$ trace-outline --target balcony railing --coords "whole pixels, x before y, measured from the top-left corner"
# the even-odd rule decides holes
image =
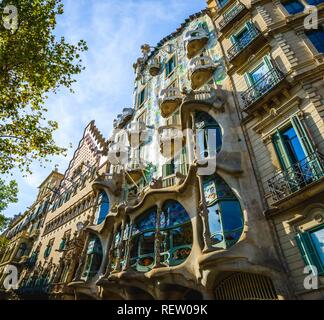
[[[232,46],[228,51],[228,57],[231,62],[234,58],[235,58],[243,51],[252,44],[253,41],[258,38],[261,34],[261,32],[255,27],[253,27],[253,28],[247,31],[245,35]]]
[[[235,5],[232,10],[231,10],[226,14],[223,15],[223,19],[219,22],[219,27],[220,31],[224,31],[225,27],[229,26],[230,23],[245,9],[246,9],[245,5],[241,3],[239,3]]]
[[[242,94],[243,106],[244,110],[245,109],[253,104],[257,101],[264,96],[280,83],[285,77],[285,75],[282,71],[275,67],[274,67],[256,82],[246,91]]]
[[[286,170],[282,171],[278,173],[272,178],[268,180],[268,184],[269,190],[271,194],[273,202],[279,201],[317,181],[324,177],[324,156],[318,153],[314,153],[303,160],[294,164],[294,165]]]

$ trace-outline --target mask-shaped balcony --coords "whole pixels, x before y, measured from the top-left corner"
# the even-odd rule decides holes
[[[241,95],[243,103],[243,107],[244,111],[249,112],[257,106],[265,103],[271,100],[275,96],[280,94],[289,87],[289,83],[284,79],[286,79],[285,75],[282,71],[275,67],[274,67],[269,71],[256,82],[247,90]]]
[[[170,87],[169,88],[162,90],[161,94],[160,95],[159,104],[162,117],[167,118],[179,108],[182,102],[183,97],[182,96],[178,87]]]
[[[237,21],[243,17],[248,11],[248,10],[245,5],[240,2],[239,1],[227,14],[226,12],[223,16],[223,18],[219,23],[219,30],[223,33],[227,32],[233,25],[235,21]]]
[[[138,147],[147,141],[148,137],[148,132],[146,126],[146,124],[142,121],[137,121],[129,124],[128,129],[128,137],[130,145],[133,149]]]
[[[163,126],[158,129],[159,135],[160,151],[162,155],[166,158],[172,158],[182,150],[184,142],[184,138],[185,138],[181,129],[181,126],[177,125],[165,125],[167,126]]]
[[[259,50],[266,41],[262,33],[254,26],[251,29],[247,30],[243,36],[233,44],[231,48],[228,51],[228,58],[231,64],[232,64],[236,67],[238,67],[248,60],[248,59],[258,48]]]
[[[113,125],[115,129],[119,128],[123,128],[127,122],[129,122],[133,116],[134,112],[134,109],[132,108],[124,108],[123,111],[123,113],[118,115],[117,117],[118,118],[114,120]]]
[[[200,56],[192,59],[189,64],[189,69],[191,81],[191,86],[193,90],[199,89],[200,88],[210,80],[217,68],[217,66],[210,57],[206,56],[202,56],[201,58]]]
[[[121,189],[123,181],[123,177],[122,174],[115,173],[111,174],[106,173],[99,176],[95,179],[91,187],[95,190],[100,190],[100,192],[103,188],[107,188],[110,192],[116,196],[117,196],[121,193]]]
[[[129,150],[128,149],[124,144],[118,143],[111,143],[109,147],[107,157],[109,162],[113,165],[120,165],[128,162],[128,154]]]
[[[187,48],[187,55],[189,59],[190,59],[196,56],[205,46],[208,42],[209,38],[208,33],[202,28],[197,28],[199,29],[188,31],[186,34],[184,38]]]
[[[150,75],[154,77],[155,76],[157,76],[160,72],[161,68],[161,64],[157,59],[153,59],[153,60],[149,65],[149,71]]]
[[[133,158],[135,159],[131,159],[127,166],[126,171],[126,178],[129,184],[130,183],[137,183],[143,176],[144,178],[144,171],[146,167],[142,159],[137,159]]]

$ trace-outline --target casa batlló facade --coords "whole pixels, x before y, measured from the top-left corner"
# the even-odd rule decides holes
[[[303,30],[304,14],[288,11],[296,6],[267,1],[239,2],[229,1],[208,1],[208,9],[191,16],[173,33],[163,39],[154,47],[143,44],[141,56],[134,65],[135,77],[132,108],[124,108],[113,124],[114,129],[110,138],[105,139],[92,121],[88,126],[64,176],[54,171],[57,184],[46,191],[51,195],[36,237],[31,237],[27,224],[17,228],[20,222],[31,219],[32,209],[11,225],[6,235],[10,241],[7,252],[1,255],[0,273],[4,279],[6,266],[19,263],[19,282],[17,288],[2,291],[2,295],[12,299],[49,299],[158,300],[167,299],[266,300],[323,298],[321,287],[323,264],[323,164],[323,59],[323,32],[320,26],[314,36]],[[310,264],[320,283],[315,290],[304,288],[304,268]],[[16,229],[25,234],[18,244],[25,243],[24,259],[12,248],[18,245]],[[322,4],[317,4],[320,18]]]

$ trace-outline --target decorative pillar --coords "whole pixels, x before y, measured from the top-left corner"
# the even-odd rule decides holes
[[[53,284],[59,283],[58,282],[59,280],[62,272],[63,272],[65,266],[64,261],[65,260],[61,257],[59,261],[59,263],[57,271],[54,276],[53,279]]]
[[[117,251],[117,259],[115,268],[113,272],[113,273],[117,273],[121,271],[122,268],[121,267],[122,256],[123,246],[123,236],[125,228],[125,218],[123,218],[122,222],[120,238],[119,244],[117,246],[118,250]]]
[[[75,276],[73,280],[73,282],[77,282],[82,280],[81,279],[83,269],[87,254],[88,247],[90,236],[88,232],[85,240],[83,249],[80,255],[78,268],[77,269]]]
[[[129,232],[128,237],[126,242],[125,255],[125,262],[124,266],[123,271],[127,271],[130,267],[130,253],[132,248],[133,242],[132,236],[133,228],[133,220],[131,220],[129,226]]]
[[[199,181],[200,195],[200,201],[198,211],[199,209],[199,214],[201,218],[203,226],[203,236],[204,246],[203,251],[204,253],[209,252],[214,250],[211,244],[211,237],[208,218],[208,209],[206,203],[205,194],[203,188],[203,180],[201,176],[198,176]]]
[[[161,245],[161,238],[162,238],[160,230],[160,221],[162,209],[160,203],[157,204],[156,223],[155,242],[155,251],[154,249],[155,257],[155,263],[153,267],[153,268],[157,268],[161,267],[161,257],[160,253]]]

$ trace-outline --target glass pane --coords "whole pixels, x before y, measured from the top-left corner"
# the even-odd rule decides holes
[[[324,228],[319,230],[318,230],[311,233],[311,237],[317,253],[323,266],[324,266]]]
[[[192,237],[191,225],[189,224],[188,224],[181,227],[176,228],[172,230],[173,244],[173,248],[181,246],[186,245],[186,244],[191,245],[193,240]]]
[[[162,216],[160,223],[161,228],[168,228],[183,224],[191,220],[188,214],[181,204],[175,201],[167,201],[163,207],[164,217]]]
[[[213,245],[219,243],[223,241],[223,233],[221,221],[219,208],[218,204],[217,204],[212,207],[208,208],[208,218],[211,240]]]
[[[304,7],[302,3],[298,1],[292,0],[294,1],[290,1],[283,3],[283,4],[285,8],[289,14],[295,14],[303,11],[304,9]]]
[[[324,31],[321,29],[317,30],[314,30],[307,32],[307,35],[310,40],[319,53],[324,53]]]
[[[293,127],[291,127],[282,132],[282,136],[284,141],[286,150],[289,155],[290,159],[292,163],[293,164],[300,161],[305,159],[306,157],[305,153]]]
[[[242,229],[243,225],[242,213],[240,205],[238,201],[222,201],[220,205],[222,214],[222,220],[225,233],[226,232],[232,231],[238,229]]]
[[[141,237],[140,244],[140,255],[142,255],[154,253],[155,235],[155,233],[153,232],[146,232],[148,233],[144,233]]]
[[[267,74],[269,70],[268,66],[264,63],[262,63],[257,69],[250,73],[251,78],[253,82],[254,83],[258,82],[263,76]]]

